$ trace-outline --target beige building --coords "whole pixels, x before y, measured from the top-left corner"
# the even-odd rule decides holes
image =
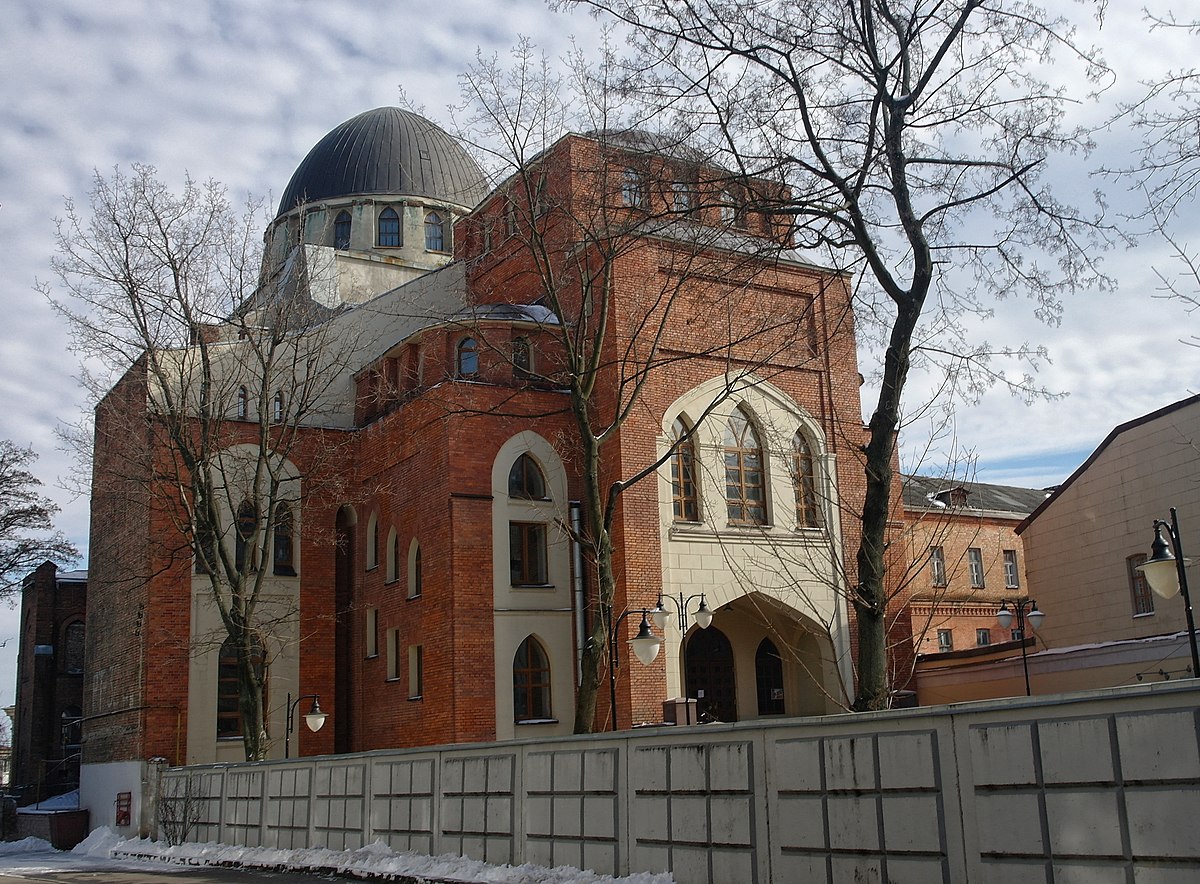
[[[1200,555],[1200,395],[1182,400],[1116,427],[1084,463],[1016,529],[1023,543],[1029,595],[1046,615],[1028,660],[1034,695],[1189,677],[1192,673],[1182,597],[1165,600],[1151,593],[1136,568],[1149,555],[1155,519],[1169,519],[1171,506],[1177,509],[1184,554]],[[959,666],[923,666],[918,677],[923,702],[947,702],[1022,693],[1020,656],[1003,660],[959,661]],[[1200,591],[1194,566],[1188,570],[1192,592]]]

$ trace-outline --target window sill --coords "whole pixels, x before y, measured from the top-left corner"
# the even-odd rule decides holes
[[[545,718],[543,719],[535,719],[517,720],[514,722],[516,726],[520,727],[525,726],[532,726],[558,724],[559,720],[555,718]]]
[[[512,584],[510,589],[517,590],[552,590],[556,589],[556,585],[552,584]]]
[[[399,683],[402,679],[398,676],[394,676],[385,678],[385,682],[390,683]]]
[[[406,699],[411,702],[419,701],[423,700],[423,695],[416,695],[414,696],[410,696]]]
[[[1149,611],[1131,615],[1133,619],[1137,619],[1149,617],[1153,617],[1156,612],[1154,611]]]
[[[370,653],[365,655],[365,659],[370,660],[374,660],[379,658],[378,652],[374,653]]]
[[[422,596],[420,592],[416,594],[406,596],[406,600],[410,601],[420,599]]]

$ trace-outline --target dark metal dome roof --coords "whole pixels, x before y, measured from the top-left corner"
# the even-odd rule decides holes
[[[334,128],[310,151],[294,173],[279,204],[278,215],[282,215],[303,203],[345,196],[379,194],[422,196],[472,208],[487,194],[483,171],[458,142],[434,123],[416,114],[394,107],[381,107],[360,114]]]

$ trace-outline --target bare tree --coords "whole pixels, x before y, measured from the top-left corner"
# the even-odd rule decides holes
[[[590,66],[576,52],[562,75],[526,41],[514,49],[512,66],[481,56],[462,78],[464,99],[457,128],[499,180],[497,191],[464,224],[461,236],[473,238],[468,269],[474,309],[486,317],[488,302],[520,298],[545,308],[537,368],[531,371],[527,352],[517,355],[514,367],[532,383],[565,390],[573,433],[562,452],[583,477],[583,521],[572,533],[584,551],[595,586],[575,708],[575,732],[591,732],[597,720],[597,700],[617,619],[639,601],[619,592],[613,535],[622,496],[642,480],[655,476],[674,451],[655,452],[635,464],[621,450],[621,432],[647,412],[646,398],[667,373],[701,361],[726,377],[726,393],[781,354],[792,352],[809,316],[756,313],[746,291],[758,274],[774,266],[781,234],[767,218],[752,232],[718,201],[732,175],[688,145],[686,136],[620,111],[613,56],[605,51],[598,66]],[[718,342],[687,334],[677,313],[702,308],[728,321]]]
[[[36,493],[41,483],[27,468],[38,458],[32,448],[22,449],[9,440],[0,440],[0,594],[7,594],[15,589],[26,574],[48,559],[60,564],[73,561],[79,554],[61,532],[53,532],[52,517],[59,509],[50,499]]]
[[[1090,149],[1086,132],[1066,126],[1065,111],[1080,86],[1043,80],[1068,74],[1046,63],[1058,53],[1079,64],[1073,71],[1093,82],[1108,72],[1094,51],[1074,44],[1071,25],[1029,2],[890,0],[743,3],[719,0],[564,0],[608,13],[632,29],[634,84],[655,103],[722,147],[729,166],[750,176],[774,177],[789,188],[768,210],[794,217],[799,244],[832,250],[842,266],[862,271],[858,317],[877,324],[882,364],[865,453],[866,494],[852,599],[858,630],[857,710],[887,705],[885,560],[896,433],[904,416],[903,395],[912,365],[926,354],[973,368],[963,379],[1028,387],[1032,382],[988,365],[986,348],[965,345],[964,317],[989,313],[988,298],[1025,294],[1035,300],[1037,317],[1056,323],[1063,295],[1081,286],[1106,283],[1092,249],[1106,238],[1099,216],[1087,216],[1055,199],[1045,182],[1051,156]],[[1015,347],[1000,352],[1019,361],[1035,352]]]
[[[225,647],[237,661],[240,721],[247,759],[263,759],[268,747],[263,699],[265,665],[283,640],[298,608],[271,581],[289,574],[297,536],[297,510],[319,481],[336,482],[336,472],[318,469],[333,456],[337,443],[306,426],[321,417],[329,387],[340,371],[342,347],[327,310],[307,297],[307,280],[289,272],[290,264],[264,272],[256,206],[237,212],[220,185],[188,180],[181,193],[173,193],[149,166],[135,166],[130,174],[96,175],[86,211],[69,202],[58,226],[58,254],[53,263],[65,296],[42,286],[53,305],[69,320],[87,386],[96,401],[93,522],[134,510],[143,514],[142,532],[157,519],[171,527],[141,559],[112,551],[129,538],[93,543],[93,558],[104,557],[106,575],[135,583],[169,571],[183,578],[194,571],[205,585],[221,626],[216,635],[191,637],[194,642]],[[102,539],[117,529],[115,525],[94,525]]]

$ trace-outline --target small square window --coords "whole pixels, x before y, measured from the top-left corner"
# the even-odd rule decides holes
[[[953,651],[953,635],[951,630],[947,629],[938,629],[937,633],[938,651]]]
[[[991,638],[990,629],[986,628],[976,628],[976,642],[977,646],[986,646],[991,644]]]

